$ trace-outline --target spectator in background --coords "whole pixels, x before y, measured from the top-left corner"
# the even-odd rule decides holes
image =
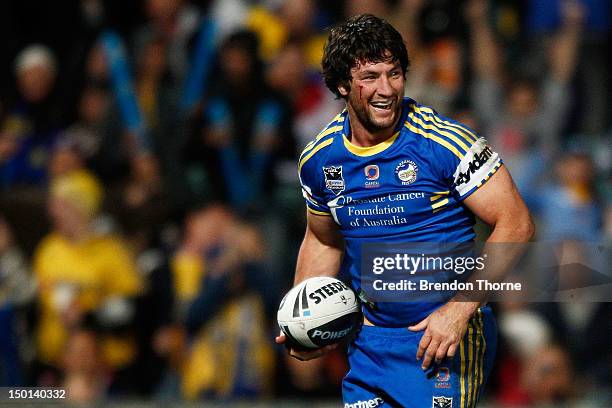
[[[593,241],[589,241],[572,239],[572,235],[561,235],[550,240],[556,253],[558,267],[556,279],[558,288],[557,301],[536,304],[534,310],[549,322],[555,340],[569,352],[569,359],[578,377],[574,381],[576,393],[592,402],[606,405],[605,398],[611,398],[609,380],[612,375],[612,326],[602,323],[612,321],[612,303],[607,302],[610,296],[601,297],[601,294],[610,294],[606,288],[609,278],[606,274],[605,266],[609,260],[601,259],[606,255],[606,251],[601,251],[598,240],[593,237]],[[562,222],[567,225],[573,223],[567,216]],[[565,229],[565,232],[571,234],[571,230]]]
[[[96,174],[104,184],[111,185],[121,179],[128,170],[128,162],[121,148],[121,128],[113,108],[112,96],[103,78],[99,78],[87,83],[82,90],[77,109],[77,117],[75,122],[62,132],[60,137],[62,142],[74,146],[80,153],[88,168]],[[98,57],[95,48],[90,55],[92,60]]]
[[[273,361],[261,293],[266,290],[261,281],[261,266],[265,251],[262,245],[262,239],[256,228],[240,221],[228,208],[218,205],[213,205],[202,210],[192,212],[186,220],[184,239],[173,260],[172,271],[178,311],[192,340],[182,367],[182,395],[191,400],[201,398],[233,399],[263,397],[270,392]]]
[[[549,324],[546,320],[529,308],[525,302],[508,301],[498,303],[498,324],[500,336],[498,349],[504,351],[498,354],[494,382],[498,385],[494,393],[495,401],[502,406],[527,406],[531,401],[525,385],[522,379],[523,373],[531,364],[536,353],[549,345],[552,339],[552,331]]]
[[[326,37],[317,26],[318,9],[314,0],[288,0],[281,2],[272,12],[262,6],[255,6],[249,12],[246,19],[245,26],[256,33],[261,42],[261,54],[266,61],[273,60],[289,41],[298,44],[302,49],[307,67],[312,70],[318,70],[323,53],[323,47],[325,43]]]
[[[24,386],[24,381],[21,350],[23,342],[27,335],[24,331],[25,309],[34,298],[36,287],[34,280],[30,273],[29,266],[24,254],[14,241],[11,229],[4,217],[0,214],[0,386]]]
[[[48,209],[53,225],[53,231],[42,240],[34,256],[34,268],[39,284],[40,317],[37,330],[37,358],[43,364],[39,384],[59,386],[62,363],[67,359],[96,359],[98,355],[81,355],[77,357],[65,354],[73,350],[83,350],[79,347],[66,348],[74,336],[81,335],[82,330],[93,331],[100,346],[100,360],[114,375],[132,362],[137,352],[131,339],[123,333],[134,317],[132,304],[129,299],[138,295],[142,290],[142,283],[131,255],[118,237],[104,236],[97,233],[93,224],[101,203],[103,191],[97,180],[87,171],[80,169],[54,178],[50,185]],[[86,347],[85,350],[94,351],[96,347]]]
[[[562,406],[570,402],[574,394],[574,374],[571,363],[570,357],[566,349],[556,345],[549,345],[536,351],[531,357],[522,374],[522,383],[527,393],[529,401],[528,406]]]
[[[542,88],[537,87],[534,81],[522,79],[508,82],[505,88],[504,84],[508,77],[504,69],[504,59],[488,20],[488,0],[472,0],[468,3],[467,18],[470,28],[473,76],[472,95],[475,112],[485,134],[489,135],[490,141],[505,159],[505,163],[511,169],[516,182],[523,193],[530,188],[560,147],[560,137],[572,99],[569,86],[576,67],[583,16],[583,8],[575,2],[565,2],[563,24],[554,37],[548,49],[549,74],[542,78]],[[514,67],[514,74],[520,73],[521,65]]]
[[[145,0],[144,4],[147,23],[136,32],[133,43],[136,51],[144,49],[156,39],[161,38],[166,45],[164,57],[167,61],[168,70],[173,84],[180,87],[188,74],[189,68],[189,44],[198,28],[201,18],[198,8],[183,0]]]
[[[168,183],[172,180],[164,180],[163,176],[170,167],[179,159],[170,153],[176,150],[168,148],[173,145],[172,140],[176,138],[176,130],[179,126],[179,94],[170,74],[167,56],[169,52],[167,45],[162,36],[150,38],[148,43],[143,43],[137,57],[135,85],[135,93],[150,144],[149,151],[133,154],[137,149],[133,147],[127,150],[132,151],[130,178],[124,187],[123,206],[129,209],[144,211],[151,210],[151,206],[158,208],[166,206],[165,190],[164,181]]]
[[[101,355],[102,351],[98,335],[94,329],[84,326],[75,331],[69,338],[66,344],[61,366],[64,373],[64,378],[61,385],[65,390],[70,401],[75,404],[88,404],[101,401],[104,397],[110,381],[106,364]]]
[[[325,89],[318,72],[308,69],[305,56],[303,50],[298,43],[289,42],[272,61],[267,71],[268,82],[276,91],[281,92],[288,97],[293,109],[293,126],[298,146],[298,150],[302,150],[308,142],[312,141],[312,135],[317,133],[326,126],[328,119],[328,112],[342,110],[342,103]],[[292,170],[291,174],[296,173]]]
[[[213,192],[213,196],[230,204],[232,208],[241,211],[262,207],[270,197],[266,194],[274,184],[273,172],[277,152],[281,143],[291,143],[291,131],[288,121],[288,116],[280,99],[271,92],[264,79],[262,62],[258,55],[258,39],[251,31],[241,31],[229,36],[219,49],[219,71],[213,78],[211,87],[204,103],[203,122],[202,131],[193,138],[186,148],[187,159],[193,167],[204,163],[204,170]]]
[[[64,136],[79,146],[86,157],[88,166],[98,173],[109,186],[109,209],[114,213],[121,213],[127,210],[145,209],[150,205],[165,206],[162,170],[158,159],[160,155],[169,162],[162,145],[167,145],[167,139],[172,139],[171,128],[178,120],[176,108],[176,96],[167,84],[167,65],[163,52],[165,48],[162,39],[150,38],[151,42],[142,44],[137,63],[136,85],[133,90],[129,72],[122,71],[130,66],[120,44],[114,44],[115,59],[111,62],[109,44],[102,40],[90,50],[87,65],[88,85],[83,92],[78,121],[69,128]],[[112,76],[108,65],[119,65]],[[138,118],[126,119],[126,109]],[[130,128],[134,125],[130,120],[140,123],[138,129]],[[110,91],[106,88],[111,81],[113,85]],[[125,92],[121,97],[117,92]],[[117,42],[122,40],[116,35]]]
[[[528,201],[541,222],[541,238],[550,241],[575,240],[589,242],[603,240],[603,206],[594,185],[595,171],[591,157],[587,154],[579,152],[568,153],[561,157],[555,167],[555,179],[542,187],[538,194],[531,194]]]
[[[571,0],[584,9],[584,34],[581,39],[581,56],[577,69],[577,89],[576,96],[579,102],[577,119],[572,123],[571,131],[592,136],[602,135],[608,128],[609,124],[610,108],[609,98],[611,89],[609,72],[610,60],[610,36],[612,25],[612,4],[607,0]],[[556,0],[528,0],[527,5],[527,14],[525,24],[526,32],[530,39],[532,52],[529,56],[534,69],[542,68],[541,54],[551,36],[564,24],[566,1]]]
[[[57,61],[49,48],[37,44],[26,47],[17,55],[14,65],[19,95],[18,101],[10,110],[0,129],[0,182],[3,188],[8,188],[18,185],[41,185],[45,180],[45,173],[49,150],[53,143],[59,129],[61,113],[56,102],[53,97],[57,73]]]

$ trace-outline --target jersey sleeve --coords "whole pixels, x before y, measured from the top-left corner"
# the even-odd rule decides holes
[[[308,211],[317,215],[331,215],[331,212],[324,198],[322,186],[323,184],[321,179],[323,170],[317,171],[316,160],[313,159],[306,162],[302,162],[298,169],[298,173],[303,197],[304,197]]]
[[[494,151],[484,138],[478,138],[470,147],[462,158],[455,157],[453,162],[449,170],[449,174],[451,182],[451,189],[459,200],[462,201],[469,196],[485,183],[499,168],[503,163],[498,153]]]

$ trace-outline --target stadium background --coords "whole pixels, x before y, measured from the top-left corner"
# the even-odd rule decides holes
[[[353,14],[369,12],[389,19],[405,36],[412,63],[405,94],[473,127],[488,138],[506,161],[538,223],[538,239],[557,243],[567,264],[586,260],[585,241],[609,244],[612,237],[611,174],[610,34],[612,6],[608,0],[468,0],[349,0],[328,2],[311,0],[143,0],[126,2],[94,0],[50,2],[6,0],[0,6],[0,386],[64,386],[76,402],[201,401],[212,403],[247,400],[265,406],[314,406],[321,401],[339,405],[339,385],[347,364],[341,351],[305,364],[288,358],[284,350],[274,344],[276,306],[290,282],[306,216],[295,171],[298,154],[342,106],[324,87],[318,70],[327,27]],[[612,406],[612,309],[609,303],[508,303],[496,303],[501,333],[498,361],[485,397],[489,406]]]

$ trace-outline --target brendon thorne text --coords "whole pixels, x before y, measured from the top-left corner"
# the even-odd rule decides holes
[[[389,282],[379,279],[373,281],[372,286],[374,290],[379,291],[470,291],[522,291],[522,284],[519,282],[493,282],[483,279],[478,279],[473,282],[462,282],[455,280],[448,282],[432,282],[425,279],[421,279],[417,281],[410,281],[405,279],[394,282]]]

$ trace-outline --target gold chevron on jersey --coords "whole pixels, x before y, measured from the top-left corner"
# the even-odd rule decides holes
[[[411,131],[423,137],[431,140],[441,145],[449,150],[456,156],[461,160],[465,155],[466,151],[457,146],[448,138],[435,132],[423,129],[416,126],[417,122],[414,121],[414,113],[410,112],[407,119],[404,124],[404,128],[405,127]]]
[[[437,112],[432,109],[428,107],[415,105],[414,107],[416,112],[423,118],[429,121],[434,122],[444,129],[455,133],[465,140],[470,147],[477,139],[478,141],[478,136],[474,134],[471,130],[457,123],[454,123],[447,120],[442,119]]]
[[[430,197],[430,201],[436,201],[444,196],[448,196],[450,193],[450,191],[448,190],[446,191],[435,192],[431,193],[434,194]]]
[[[300,162],[302,157],[315,147],[318,142],[327,136],[343,129],[343,123],[345,119],[345,110],[340,113],[329,123],[325,127],[316,137],[316,138],[307,144],[300,155]]]
[[[430,135],[436,136],[434,138],[426,136],[421,132],[410,129],[443,145],[448,148],[456,154],[455,151],[459,153],[458,157],[461,158],[467,153],[473,143],[472,141],[468,142],[463,138],[454,133],[454,129],[433,120],[432,117],[426,115],[420,114],[420,107],[414,105],[414,109],[410,111],[407,117],[407,121],[409,121],[419,129],[425,130]],[[450,149],[449,145],[453,146],[456,149]],[[447,142],[442,144],[440,140]]]
[[[414,114],[416,122],[424,128],[434,130],[440,134],[452,140],[457,145],[467,152],[475,140],[468,139],[464,136],[460,135],[455,128],[448,126],[442,122],[435,116],[425,115],[421,109],[417,106],[415,106]]]
[[[430,197],[431,207],[433,211],[433,213],[437,213],[439,211],[443,210],[445,205],[449,203],[449,199],[448,196],[450,193],[450,191],[444,191],[440,192],[434,192],[432,196]]]
[[[301,155],[300,160],[298,166],[298,171],[301,171],[301,169],[306,162],[319,151],[324,148],[330,145],[331,145],[334,140],[333,137],[325,140],[320,143],[319,143],[313,148],[302,156]]]

